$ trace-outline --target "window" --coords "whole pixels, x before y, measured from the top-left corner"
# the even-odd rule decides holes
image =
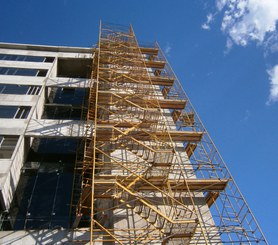
[[[79,88],[64,88],[58,87],[52,88],[48,87],[51,89],[49,96],[46,101],[44,109],[43,118],[48,119],[63,119],[84,120],[86,116],[86,109],[82,109],[82,105],[87,103],[85,102],[88,98],[89,89]]]
[[[22,85],[4,84],[0,84],[0,94],[19,94],[38,95],[40,91],[41,86],[34,86]]]
[[[10,229],[16,230],[29,229],[45,229],[61,227],[66,228],[70,228],[70,221],[71,199],[73,179],[76,154],[76,149],[80,142],[78,139],[41,139],[35,138],[33,144],[28,154],[26,163],[23,166],[19,182],[9,212],[9,218],[14,222],[9,222],[9,226],[3,228],[7,230]]]
[[[17,143],[19,137],[17,136],[6,136],[0,135],[0,159],[9,159],[11,158]]]
[[[23,119],[27,118],[31,108],[30,106],[9,106],[3,105],[5,106],[0,106],[0,118],[10,118]]]
[[[55,88],[51,90],[48,100],[48,102],[58,104],[70,104],[76,106],[81,106],[83,103],[84,98],[86,98],[88,90],[87,90],[83,88]]]
[[[42,70],[36,69],[30,69],[18,68],[14,68],[0,67],[0,75],[10,75],[27,76],[46,76],[47,72],[47,70],[43,69]]]
[[[81,114],[82,110],[81,107],[74,107],[70,105],[60,105],[56,104],[54,105],[50,104],[46,104],[44,109],[44,113],[42,117],[44,119],[62,119],[66,120],[67,119],[76,120],[80,120],[81,118]],[[85,112],[84,115],[83,117],[85,116]],[[81,119],[85,120],[84,119],[84,118]]]
[[[30,56],[22,55],[4,54],[0,54],[0,60],[18,61],[35,62],[43,62],[52,63],[54,61],[54,57],[46,57]]]
[[[40,86],[29,86],[29,88],[27,92],[28,95],[38,95],[40,91]]]
[[[21,107],[18,107],[17,111],[14,117],[15,118],[19,119],[23,119],[27,118],[30,110],[30,107],[23,106],[19,106]]]
[[[71,58],[59,58],[58,61],[57,77],[62,77],[81,78],[90,78],[91,74],[92,66],[92,61],[91,59]]]

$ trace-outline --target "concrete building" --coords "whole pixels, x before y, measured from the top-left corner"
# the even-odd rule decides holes
[[[8,244],[181,244],[268,244],[232,177],[171,68],[157,44],[143,46],[138,44],[132,28],[103,24],[100,28],[99,42],[94,48],[62,47],[0,43],[0,193],[1,223],[0,244]]]

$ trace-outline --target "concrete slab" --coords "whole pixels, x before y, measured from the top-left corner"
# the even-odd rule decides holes
[[[81,244],[90,244],[90,234],[89,229],[66,230],[62,229],[55,229],[53,230],[42,230],[8,231],[0,231],[0,244],[5,245],[23,245],[44,244],[76,244],[76,242],[74,243],[73,240],[77,241],[77,240],[81,242]]]
[[[31,106],[35,105],[36,102],[38,98],[36,95],[24,95],[8,94],[0,94],[0,105],[17,106]]]
[[[33,62],[21,61],[17,61],[1,60],[0,63],[0,67],[15,68],[33,69],[47,69],[47,70],[51,68],[52,64],[53,63],[39,62]]]
[[[81,138],[79,137],[84,137],[85,133],[90,133],[91,127],[84,122],[85,121],[69,120],[50,120],[44,119],[46,120],[40,119],[42,120],[36,119],[32,119],[29,124],[26,131],[25,136],[34,137],[45,137],[43,138],[52,137],[76,137]]]
[[[62,78],[48,78],[46,82],[46,86],[53,87],[64,87],[81,88],[86,88],[90,87],[91,81],[91,79],[75,78],[64,78],[60,77]]]
[[[25,128],[27,124],[27,120],[25,119],[1,119],[0,129],[1,135],[22,135],[24,132]]]

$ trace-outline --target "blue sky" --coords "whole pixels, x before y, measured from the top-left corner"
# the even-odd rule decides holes
[[[271,245],[278,244],[277,232],[278,228],[278,198],[277,183],[278,161],[277,151],[278,139],[277,125],[278,117],[278,35],[276,22],[278,18],[278,0],[197,0],[193,1],[141,0],[109,0],[96,1],[86,0],[19,0],[0,1],[0,41],[39,44],[80,46],[89,47],[97,43],[99,20],[126,25],[132,24],[139,41],[151,42],[158,41],[173,68],[228,166]]]

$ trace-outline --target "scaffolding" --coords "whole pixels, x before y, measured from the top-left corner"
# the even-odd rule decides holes
[[[138,44],[132,27],[126,27],[109,24],[101,24],[98,43],[94,56],[88,104],[87,129],[81,153],[76,162],[72,206],[75,213],[72,228],[90,227],[90,243],[106,242],[110,244],[259,244],[268,244],[256,221],[217,150],[157,43],[152,46],[143,46]]]

